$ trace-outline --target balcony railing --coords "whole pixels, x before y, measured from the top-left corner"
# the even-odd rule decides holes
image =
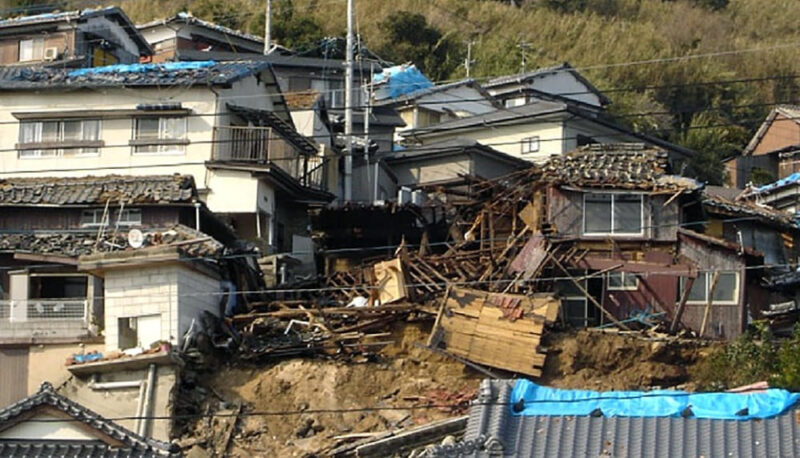
[[[271,164],[277,166],[297,180],[304,186],[323,190],[325,174],[323,157],[301,154],[296,147],[287,141],[270,127],[223,126],[214,128],[213,159],[221,161],[238,161],[256,164]]]
[[[0,301],[0,323],[40,322],[45,321],[60,321],[87,322],[89,315],[89,301],[82,299],[66,298],[68,299],[45,299],[9,300]]]

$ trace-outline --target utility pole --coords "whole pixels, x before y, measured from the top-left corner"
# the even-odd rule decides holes
[[[346,49],[345,72],[345,121],[344,132],[346,139],[346,148],[344,162],[344,200],[347,202],[352,201],[352,185],[353,163],[352,147],[353,125],[352,81],[353,77],[353,30],[354,0],[347,0],[347,26]]]
[[[469,40],[467,43],[467,56],[465,61],[466,77],[470,78],[471,63],[475,63],[474,62],[471,57],[471,53],[472,47],[474,43],[474,40]]]
[[[263,52],[265,56],[270,53],[271,47],[271,6],[272,0],[266,0],[265,25],[264,50]]]

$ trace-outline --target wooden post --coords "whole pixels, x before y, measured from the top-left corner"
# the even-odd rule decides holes
[[[719,278],[719,271],[715,271],[713,277],[711,286],[708,294],[709,294],[700,331],[700,337],[704,336],[708,321],[710,317],[713,300],[713,294]]]
[[[549,257],[556,265],[577,287],[586,297],[590,301],[599,309],[603,312],[604,315],[616,325],[626,330],[630,330],[631,329],[618,320],[594,298],[590,294],[572,275],[570,275],[566,268],[551,254]]]
[[[695,278],[689,277],[684,287],[680,301],[676,313],[670,326],[670,332],[674,333],[676,331],[687,302],[689,294],[693,285]]]

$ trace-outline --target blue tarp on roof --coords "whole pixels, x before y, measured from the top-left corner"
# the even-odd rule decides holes
[[[774,189],[780,188],[787,185],[800,182],[800,173],[796,172],[784,178],[772,183],[756,188],[756,191],[760,193],[770,191]]]
[[[569,390],[544,387],[524,379],[518,381],[512,390],[510,402],[513,415],[532,416],[542,415],[547,416],[562,415],[585,416],[600,412],[606,417],[682,417],[691,409],[691,418],[741,420],[773,417],[785,411],[800,400],[800,393],[793,393],[780,389],[770,389],[759,392],[739,393],[691,393],[674,390],[634,391],[620,391],[600,392],[584,390]],[[519,404],[522,399],[524,406],[520,411]]]
[[[193,61],[189,62],[170,62],[155,64],[151,63],[143,64],[123,64],[89,68],[76,69],[68,72],[68,77],[77,77],[95,74],[112,73],[143,73],[155,71],[161,72],[165,72],[187,70],[195,70],[210,67],[216,65],[216,61]]]
[[[382,73],[373,76],[373,83],[378,84],[386,84],[390,98],[396,98],[400,96],[420,90],[429,88],[434,86],[432,82],[426,77],[413,65],[400,65],[384,69]]]

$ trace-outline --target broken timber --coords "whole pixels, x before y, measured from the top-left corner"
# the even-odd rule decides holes
[[[552,323],[558,316],[560,301],[551,294],[538,294],[531,297],[518,295],[492,293],[484,291],[453,287],[449,291],[438,317],[430,342],[433,348],[444,348],[447,352],[475,363],[536,377],[540,375],[546,356],[537,349],[546,323]]]

